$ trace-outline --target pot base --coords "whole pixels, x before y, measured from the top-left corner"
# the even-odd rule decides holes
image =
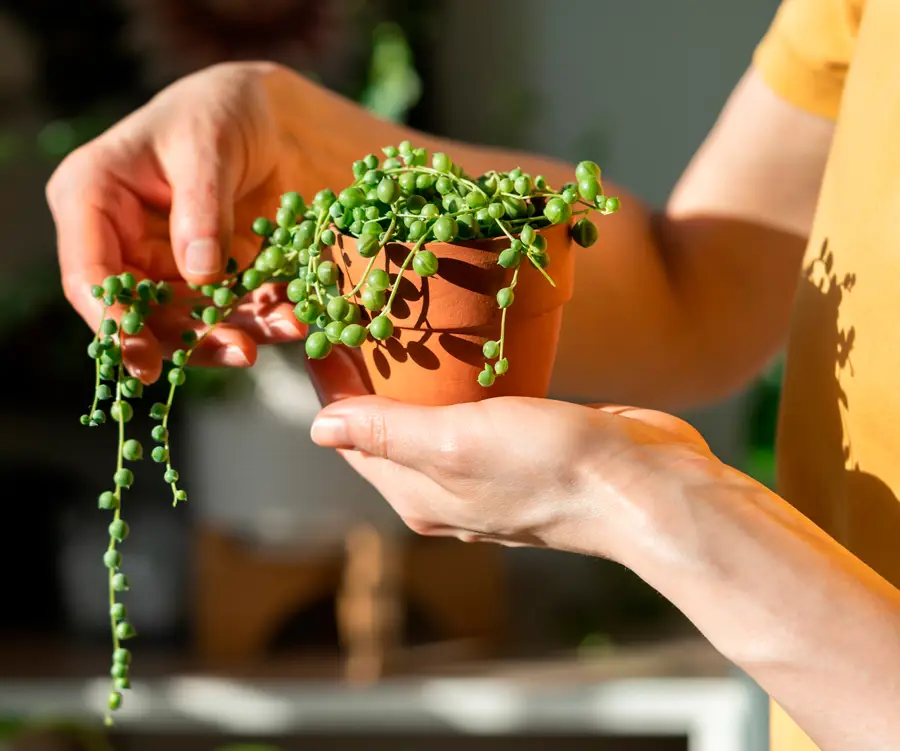
[[[367,371],[376,395],[419,405],[441,406],[505,396],[544,398],[548,393],[563,309],[560,307],[507,328],[504,354],[509,361],[509,372],[497,378],[491,387],[483,387],[477,381],[478,374],[484,369],[485,360],[482,349],[486,342],[497,337],[496,327],[453,332],[405,329],[396,329],[393,337],[385,342],[366,341],[362,349]]]

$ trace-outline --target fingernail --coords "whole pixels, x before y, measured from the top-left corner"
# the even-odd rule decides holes
[[[218,242],[212,238],[203,238],[191,242],[187,247],[185,261],[186,269],[190,274],[207,275],[219,273],[221,269],[221,256]]]
[[[283,337],[293,340],[302,337],[303,331],[297,326],[286,320],[278,318],[273,319],[268,319],[267,323],[271,331],[272,331]]]
[[[331,415],[325,415],[315,419],[311,429],[311,437],[314,443],[324,447],[339,448],[352,448],[348,430],[345,420],[339,417]]]
[[[245,353],[238,346],[227,346],[222,352],[221,357],[223,364],[227,367],[249,367],[250,363]]]

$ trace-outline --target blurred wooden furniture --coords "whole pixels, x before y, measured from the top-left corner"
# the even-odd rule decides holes
[[[412,606],[425,617],[441,641],[469,640],[478,645],[480,656],[492,657],[505,636],[506,602],[503,550],[497,546],[464,544],[452,539],[405,537],[401,543],[364,524],[347,535],[345,550],[316,556],[246,544],[210,527],[199,527],[194,546],[196,561],[194,632],[196,653],[207,663],[224,666],[264,659],[272,639],[286,621],[323,597],[335,597],[337,623],[347,679],[354,682],[374,682],[398,665],[398,653],[403,647],[404,613]]]
[[[346,557],[344,563],[344,578],[336,599],[336,612],[339,635],[346,657],[345,679],[354,683],[369,683],[378,680],[387,669],[389,661],[395,656],[402,641],[403,618],[402,593],[400,586],[401,562],[398,547],[372,527],[361,526],[348,534],[346,541]]]

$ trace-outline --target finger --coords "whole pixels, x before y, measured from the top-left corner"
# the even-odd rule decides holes
[[[221,323],[210,329],[200,321],[191,318],[182,310],[174,310],[162,308],[155,312],[148,324],[159,341],[162,349],[163,356],[170,360],[175,350],[188,348],[181,337],[184,332],[192,332],[198,339],[202,338],[191,355],[190,364],[194,366],[209,367],[235,367],[244,368],[252,366],[257,358],[257,346],[252,336],[241,328],[227,323]]]
[[[57,245],[64,291],[67,299],[95,333],[106,316],[118,321],[124,311],[120,305],[109,307],[92,295],[91,286],[101,284],[105,278],[127,271],[137,274],[134,268],[126,267],[123,261],[122,240],[111,218],[116,212],[128,213],[134,208],[127,205],[127,196],[110,182],[107,174],[99,171],[98,162],[81,149],[66,160],[48,184],[46,194],[56,225]],[[161,373],[162,359],[160,344],[152,332],[146,326],[138,335],[121,337],[123,362],[127,370],[146,384],[156,381]]]
[[[294,313],[294,304],[287,302],[284,285],[269,284],[249,294],[234,307],[227,319],[227,324],[244,329],[257,344],[269,344],[299,341],[305,338],[307,331],[307,326],[298,321]],[[166,306],[167,311],[178,310],[178,315],[175,319],[187,327],[191,325],[190,311],[196,305],[204,306],[212,303],[199,292],[188,287],[187,283],[179,280],[171,280],[174,296],[174,301]],[[178,326],[171,322],[166,328],[172,330]],[[175,341],[181,334],[176,332]]]
[[[237,327],[220,324],[201,341],[193,351],[190,360],[192,366],[203,367],[249,368],[255,364],[258,356],[258,350],[256,344],[247,332]]]
[[[259,345],[294,342],[303,340],[306,336],[308,327],[297,320],[293,313],[293,305],[287,304],[280,306],[276,306],[262,315],[254,311],[239,307],[228,317],[229,324],[244,329]]]
[[[160,378],[162,367],[162,350],[159,342],[146,325],[139,334],[130,336],[125,334],[122,338],[122,353],[124,365],[128,371],[145,385],[149,385],[156,382]]]
[[[150,327],[146,325],[136,334],[124,334],[120,328],[114,336],[121,347],[123,363],[127,371],[147,385],[154,383],[160,377],[162,366],[162,350],[159,342]],[[88,292],[86,296],[81,291],[85,286],[82,282],[72,293],[81,296],[80,301],[88,312],[88,322],[96,331],[104,319],[110,319],[120,324],[122,315],[128,310],[125,306],[118,304],[107,307],[102,301],[95,298]]]
[[[340,347],[334,349],[328,357],[320,360],[307,359],[307,371],[322,404],[327,405],[340,400],[371,394],[371,388],[356,359],[346,350]]]
[[[91,328],[96,331],[102,319],[104,304],[91,295],[91,287],[102,283],[106,277],[124,272],[121,241],[107,212],[101,209],[95,194],[104,192],[104,186],[92,180],[91,174],[75,171],[76,165],[52,180],[47,190],[47,197],[55,221],[57,246],[63,287],[66,297]]]
[[[238,306],[230,313],[225,321],[217,325],[207,338],[217,340],[219,330],[240,329],[256,344],[274,344],[300,341],[305,338],[308,327],[297,320],[293,313],[293,306],[288,304],[270,307],[260,310],[254,305],[246,305]],[[181,332],[191,330],[200,335],[208,328],[190,316],[189,308],[181,307],[176,309],[171,307],[158,314],[159,319],[166,318],[164,322],[157,322],[157,328],[166,339],[173,349],[182,348]],[[241,338],[229,342],[241,346],[245,339]]]
[[[158,147],[161,167],[171,187],[172,201],[170,220],[170,234],[174,257],[180,273],[187,281],[197,284],[209,284],[221,279],[230,250],[234,219],[235,167],[238,156],[231,133],[211,123],[189,120],[189,124],[182,129],[172,131]]]
[[[137,334],[127,335],[120,330],[115,336],[121,346],[123,363],[128,372],[147,385],[155,382],[160,377],[162,366],[162,347],[150,327],[146,325]],[[95,298],[89,293],[81,292],[82,288],[90,289],[90,285],[78,283],[72,294],[87,313],[88,322],[95,331],[99,328],[103,319],[110,319],[119,324],[126,308],[118,304],[107,307],[102,301]]]
[[[446,498],[446,491],[432,479],[414,470],[384,459],[352,451],[339,450],[340,454],[355,471],[375,488],[403,520],[411,530],[418,534],[434,536],[457,536],[457,531],[438,520],[441,508]]]
[[[307,327],[295,318],[292,304],[280,301],[284,298],[277,292],[266,292],[262,289],[254,292],[235,308],[224,322],[217,325],[200,343],[191,359],[191,365],[217,367],[247,367],[255,362],[257,355],[256,345],[292,342],[305,338]],[[209,328],[191,316],[192,304],[202,300],[196,291],[190,289],[184,281],[172,281],[175,302],[155,311],[149,323],[153,331],[161,341],[163,354],[169,358],[176,349],[187,348],[182,339],[183,332],[192,331],[199,337]]]
[[[306,336],[308,327],[297,320],[294,314],[294,305],[287,301],[285,285],[268,284],[250,294],[248,298],[235,307],[229,318],[230,323],[240,326],[250,333],[258,344],[278,343],[302,340]]]
[[[112,274],[108,268],[95,266],[89,269],[82,269],[69,276],[66,284],[66,296],[94,331],[98,330],[102,321],[106,318],[119,322],[126,308],[118,304],[108,307],[100,300],[94,298],[90,291],[92,284],[96,284]],[[118,334],[119,340],[122,350],[123,363],[128,371],[146,385],[153,383],[160,377],[162,366],[162,349],[158,340],[149,326],[144,326],[139,333],[132,335]],[[124,270],[135,272],[127,266]]]

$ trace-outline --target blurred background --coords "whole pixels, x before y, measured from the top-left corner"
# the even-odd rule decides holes
[[[712,651],[682,616],[628,571],[609,562],[543,551],[511,550],[413,538],[374,493],[330,453],[312,446],[305,436],[318,404],[293,349],[267,350],[250,374],[192,371],[174,419],[173,452],[192,502],[173,511],[154,467],[142,468],[129,498],[131,594],[125,599],[136,627],[134,687],[112,733],[100,732],[109,656],[105,572],[98,557],[108,538],[94,498],[106,486],[115,439],[110,430],[86,430],[77,423],[94,380],[84,351],[91,334],[62,297],[44,185],[58,162],[179,77],[220,60],[276,59],[392,119],[447,136],[599,162],[606,173],[659,206],[708,130],[774,13],[778,0],[554,0],[78,0],[0,0],[0,334],[6,364],[0,396],[0,465],[5,511],[0,530],[0,746],[12,749],[188,749],[315,748],[432,749],[689,749],[693,751],[763,751],[766,747],[766,697]],[[689,416],[723,459],[771,484],[780,367],[731,401]]]

